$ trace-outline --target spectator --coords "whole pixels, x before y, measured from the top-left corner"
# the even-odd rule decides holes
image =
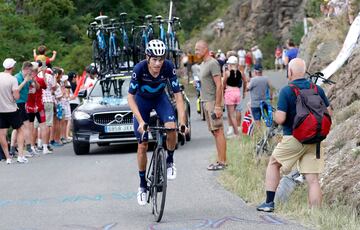
[[[246,81],[242,73],[238,69],[238,59],[234,56],[230,56],[227,61],[228,66],[229,67],[225,69],[223,83],[224,81],[224,100],[226,107],[228,115],[229,125],[229,129],[227,134],[230,138],[232,135],[239,136],[238,125],[236,118],[236,113],[235,109],[238,104],[240,104],[241,96],[241,92],[240,88],[246,86]]]
[[[258,64],[257,63],[254,67],[254,77],[250,79],[249,87],[248,88],[250,92],[250,96],[251,108],[252,115],[258,128],[260,128],[261,124],[260,122],[261,116],[260,102],[262,101],[266,101],[267,99],[267,92],[270,91],[270,85],[267,77],[262,75],[262,66]]]
[[[44,137],[42,145],[43,147],[43,154],[45,154],[52,153],[52,149],[50,145],[50,141],[52,138],[52,130],[54,118],[54,101],[53,94],[54,90],[56,87],[56,83],[53,75],[53,71],[51,69],[47,69],[46,66],[42,65],[41,70],[38,75],[39,78],[43,78],[45,82],[47,88],[42,91],[42,101],[44,105],[45,117],[45,122],[46,120],[44,131]],[[37,147],[41,147],[40,142]]]
[[[28,99],[25,105],[26,109],[29,119],[29,126],[30,130],[29,131],[31,135],[30,142],[31,140],[31,148],[33,153],[37,155],[37,152],[41,150],[42,145],[40,143],[37,147],[36,151],[35,146],[37,139],[38,135],[40,142],[44,140],[45,128],[45,116],[44,105],[42,101],[42,90],[46,88],[46,84],[44,78],[40,78],[38,75],[39,71],[39,62],[32,62],[33,68],[32,74],[33,76],[33,80],[29,87]],[[36,128],[34,128],[35,124],[34,123],[36,117],[37,123]],[[38,125],[40,128],[40,133],[38,133]]]
[[[217,35],[219,38],[222,36],[222,33],[224,29],[225,25],[222,19],[218,18],[216,23],[215,28]]]
[[[275,70],[277,70],[282,69],[283,65],[282,58],[282,53],[283,53],[282,51],[281,46],[278,45],[276,48],[275,53]]]
[[[42,45],[41,44],[38,48],[39,55],[37,55],[36,50],[37,49],[33,49],[33,54],[35,62],[36,61],[40,61],[44,64],[49,67],[51,66],[51,62],[55,61],[57,53],[54,49],[52,52],[52,57],[50,58],[46,56],[46,46]]]
[[[252,73],[253,58],[252,53],[249,51],[248,51],[245,57],[245,72],[247,75],[247,76],[249,80],[252,76],[251,71]]]
[[[308,196],[310,208],[321,206],[322,196],[318,177],[324,167],[324,158],[322,152],[320,159],[316,159],[316,144],[302,144],[297,139],[292,136],[292,132],[294,120],[296,113],[296,97],[292,90],[289,86],[286,86],[281,89],[279,96],[278,107],[273,120],[278,124],[283,126],[283,133],[284,135],[281,141],[274,150],[267,166],[265,183],[266,195],[266,201],[257,207],[258,211],[272,212],[275,207],[274,201],[275,193],[280,180],[280,170],[287,174],[297,162],[301,174],[304,175],[308,185]],[[305,79],[306,66],[304,61],[298,57],[290,61],[288,68],[289,75],[289,81],[301,89],[310,88],[310,82]],[[318,86],[319,94],[328,108],[330,115],[331,113],[328,100],[322,88]]]
[[[16,62],[13,58],[8,58],[3,61],[4,72],[0,72],[0,78],[2,82],[0,85],[0,143],[4,154],[6,158],[6,164],[11,164],[12,163],[8,148],[8,143],[6,138],[8,129],[10,126],[14,129],[20,130],[22,124],[22,120],[20,116],[20,113],[17,107],[16,100],[20,98],[20,96],[17,79],[11,75],[15,67]],[[24,155],[19,155],[19,161],[26,161]]]
[[[244,71],[245,69],[245,60],[246,52],[245,50],[241,45],[240,49],[239,49],[237,54],[239,59],[239,66],[241,71]]]
[[[20,98],[16,101],[19,111],[21,119],[22,124],[21,129],[13,130],[12,134],[10,151],[14,156],[15,152],[15,140],[17,141],[18,151],[18,157],[17,161],[20,163],[27,163],[28,161],[26,157],[32,157],[35,153],[31,148],[31,135],[30,131],[31,131],[29,119],[25,106],[28,99],[29,89],[30,85],[33,81],[33,76],[32,71],[34,67],[31,62],[25,61],[22,66],[21,71],[17,74],[15,76],[18,82],[19,88]],[[26,150],[27,152],[25,158],[24,151],[24,145],[26,142]]]
[[[63,70],[59,68],[54,68],[54,75],[56,82],[54,93],[56,113],[54,114],[53,121],[53,126],[52,135],[53,139],[54,140],[50,141],[50,144],[55,147],[59,147],[63,146],[63,144],[60,139],[61,137],[61,128],[63,124],[64,114],[64,109],[61,101],[64,96],[61,86],[61,78],[63,74]]]
[[[293,59],[297,57],[298,53],[298,48],[296,47],[294,42],[292,41],[294,40],[289,39],[287,42],[287,50],[285,54],[285,59],[284,63],[287,69],[287,67],[289,62]],[[288,70],[287,72],[287,79],[288,77]]]
[[[69,100],[70,105],[71,115],[75,109],[79,106],[80,102],[79,98],[76,96],[74,94],[75,91],[77,86],[77,81],[78,75],[74,72],[69,72],[68,75],[68,80],[70,84],[71,88],[70,89],[70,102]],[[68,123],[67,131],[67,135],[70,137],[72,136],[71,133],[71,122]]]
[[[61,142],[64,144],[68,143],[72,141],[68,134],[68,128],[67,128],[70,122],[69,122],[71,118],[70,97],[70,92],[71,86],[69,82],[68,81],[68,75],[62,75],[61,80],[61,91],[62,89],[63,96],[61,100],[61,104],[63,109],[64,117],[61,124]]]
[[[285,64],[285,60],[287,49],[287,47],[285,46],[283,46],[282,51],[282,65],[283,69],[285,66],[284,62]]]
[[[201,63],[200,72],[200,80],[202,85],[201,90],[201,100],[204,104],[204,111],[208,126],[210,131],[214,136],[217,149],[217,162],[213,163],[208,166],[208,170],[223,170],[226,166],[226,140],[224,135],[222,114],[223,110],[222,95],[222,89],[223,91],[221,76],[221,70],[219,65],[217,61],[209,55],[209,50],[208,45],[205,41],[201,40],[196,43],[195,48],[195,54],[204,61]]]
[[[252,53],[254,60],[255,65],[262,65],[262,61],[263,57],[261,50],[257,47],[259,46],[254,46],[252,49]]]

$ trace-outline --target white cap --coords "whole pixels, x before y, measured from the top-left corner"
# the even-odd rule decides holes
[[[37,70],[39,67],[39,63],[37,62],[31,62],[33,70]]]
[[[3,63],[3,67],[6,69],[10,69],[14,67],[16,63],[16,61],[14,59],[10,58],[6,58]]]
[[[62,82],[66,82],[64,81],[68,80],[68,75],[62,75],[61,80]]]
[[[238,64],[238,60],[236,56],[230,56],[227,61],[227,64]]]

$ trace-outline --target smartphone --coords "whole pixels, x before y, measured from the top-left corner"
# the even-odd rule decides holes
[[[211,114],[211,118],[214,120],[218,119],[217,118],[215,113],[213,111]]]

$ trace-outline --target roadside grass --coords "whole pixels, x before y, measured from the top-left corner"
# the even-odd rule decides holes
[[[222,173],[219,179],[225,188],[233,192],[238,195],[251,206],[255,206],[264,201],[265,197],[264,183],[265,177],[265,173],[268,160],[265,158],[259,161],[255,160],[254,152],[256,142],[247,136],[242,136],[241,140],[228,140],[228,149],[227,153],[229,165],[226,171]],[[295,189],[288,202],[284,204],[276,204],[276,213],[289,219],[293,219],[312,229],[328,230],[329,229],[336,230],[349,229],[351,230],[360,229],[360,219],[358,214],[348,206],[343,205],[339,202],[335,202],[331,204],[326,203],[326,198],[324,198],[322,209],[309,209],[307,202],[307,185],[305,183]]]

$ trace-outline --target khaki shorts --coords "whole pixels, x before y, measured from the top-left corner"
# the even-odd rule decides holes
[[[316,159],[316,144],[304,144],[300,143],[297,139],[290,135],[285,135],[282,139],[280,143],[276,146],[272,154],[272,155],[282,166],[281,170],[286,174],[291,171],[293,167],[296,163],[300,173],[321,173],[324,168],[324,157],[323,150],[321,147],[320,155],[320,159]]]
[[[46,126],[53,126],[54,109],[54,103],[51,103],[45,102],[44,105],[46,120]]]
[[[206,119],[208,125],[209,131],[213,131],[217,130],[221,128],[223,128],[223,117],[222,117],[218,119],[212,119],[211,117],[211,113],[213,113],[215,105],[215,101],[210,101],[208,102],[204,102],[203,106],[204,108],[205,119]]]

